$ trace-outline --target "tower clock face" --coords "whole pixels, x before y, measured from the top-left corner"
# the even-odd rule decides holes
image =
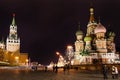
[[[14,30],[10,30],[11,35],[12,34],[16,32]]]
[[[11,37],[14,38],[16,37],[15,34],[12,34]]]

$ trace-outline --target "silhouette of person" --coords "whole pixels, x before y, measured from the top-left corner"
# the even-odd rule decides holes
[[[70,67],[69,63],[67,66],[67,70],[69,74]]]
[[[55,72],[55,65],[53,65],[53,72]]]
[[[45,72],[47,72],[47,66],[45,66]]]
[[[108,69],[107,65],[104,65],[102,66],[104,79],[108,79]]]
[[[65,74],[67,66],[68,65],[64,65],[63,69],[64,73]]]
[[[58,66],[56,64],[55,69],[56,74],[58,71]]]

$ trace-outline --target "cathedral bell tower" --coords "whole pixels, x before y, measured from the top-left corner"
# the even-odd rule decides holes
[[[80,29],[80,23],[78,23],[78,28],[79,28],[77,32],[76,31],[76,36],[77,40],[75,42],[75,52],[78,54],[83,51],[84,47],[83,37],[83,33]]]
[[[7,37],[6,44],[6,50],[11,52],[15,52],[20,50],[20,38],[18,38],[17,31],[17,26],[15,22],[15,14],[13,14],[13,18],[12,23],[10,26],[9,36]]]
[[[83,35],[83,31],[81,30],[80,29],[80,23],[78,23],[78,29],[76,33],[76,38],[75,45],[75,49],[74,62],[75,66],[76,65],[80,64],[80,60],[81,56],[80,53],[83,51],[84,47]]]
[[[90,16],[89,21],[87,27],[87,35],[89,35],[92,39],[91,44],[91,48],[92,50],[97,48],[96,47],[95,44],[96,46],[95,42],[95,38],[96,40],[94,31],[97,26],[97,22],[95,21],[94,14],[94,8],[92,7],[90,7]]]
[[[89,21],[87,27],[87,34],[91,36],[95,35],[94,34],[94,30],[97,26],[97,23],[95,22],[94,13],[94,8],[91,7],[90,10],[90,16]]]
[[[97,52],[102,53],[106,53],[107,51],[107,47],[105,35],[106,31],[106,28],[99,22],[96,28],[95,27],[96,40],[96,44]]]

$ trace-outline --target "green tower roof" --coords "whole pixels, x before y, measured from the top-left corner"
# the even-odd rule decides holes
[[[86,37],[84,39],[85,43],[87,41],[92,41],[92,37],[88,35],[86,35]]]
[[[13,14],[12,26],[13,25],[15,25],[15,14]]]
[[[114,37],[115,35],[115,33],[113,32],[109,32],[109,37]]]
[[[79,29],[76,33],[76,35],[83,35],[83,32],[80,30]]]

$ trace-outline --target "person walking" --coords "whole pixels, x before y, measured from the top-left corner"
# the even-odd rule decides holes
[[[45,72],[47,72],[47,66],[45,66]]]
[[[55,69],[55,73],[59,72],[58,71],[58,66],[56,64]]]
[[[103,67],[103,72],[104,80],[107,79],[108,79],[108,69],[107,65],[103,65],[102,69]]]
[[[65,75],[66,70],[66,66],[65,64],[63,68],[64,73]]]
[[[53,65],[53,72],[55,72],[55,65]]]
[[[112,75],[112,79],[115,79],[115,66],[112,66],[112,73],[111,71]]]
[[[115,78],[118,79],[118,69],[119,68],[115,67]]]
[[[67,67],[67,71],[69,75],[70,65],[68,63],[66,67]]]

